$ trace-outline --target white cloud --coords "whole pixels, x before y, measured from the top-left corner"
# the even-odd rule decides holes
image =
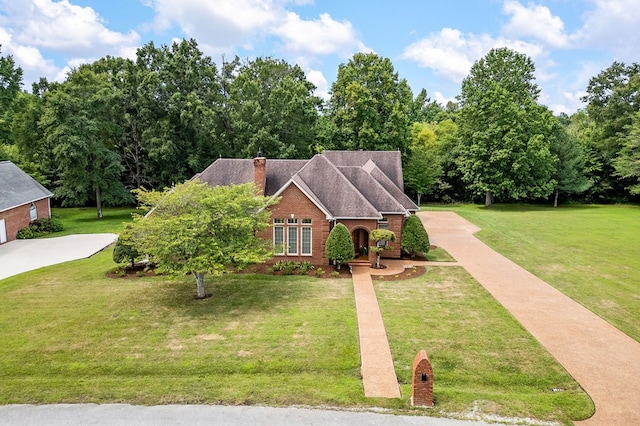
[[[59,80],[64,78],[68,70],[81,61],[90,62],[108,54],[120,56],[134,49],[140,42],[140,36],[134,31],[125,34],[109,30],[104,25],[99,15],[91,8],[74,5],[65,0],[55,2],[51,0],[31,0],[27,3],[10,0],[0,0],[0,29],[3,54],[11,54],[24,72],[24,82],[27,86],[41,77],[46,77],[51,80]],[[43,52],[69,58],[67,64],[55,64],[53,60],[44,58]]]
[[[485,34],[480,35],[470,34],[464,35],[458,29],[444,28],[438,33],[432,34],[406,47],[402,54],[402,58],[416,62],[421,67],[433,69],[437,74],[450,81],[458,83],[467,76],[473,64],[480,59],[493,48],[506,47],[525,54],[535,60],[544,56],[541,46],[523,41],[500,38],[494,38]]]
[[[590,0],[595,7],[583,15],[584,26],[572,36],[579,47],[592,49],[596,47],[610,50],[616,57],[615,59],[627,62],[637,62],[640,55],[640,33],[638,29],[640,25],[640,8],[637,0]]]
[[[110,51],[121,46],[129,46],[139,44],[140,36],[133,30],[126,34],[112,31],[106,28],[100,18],[92,8],[70,4],[68,0],[57,2],[50,0],[31,0],[29,6],[10,0],[2,0],[1,5],[7,16],[2,25],[10,25],[15,43],[64,53],[70,55],[88,55],[100,57],[102,52]]]
[[[291,3],[298,5],[309,4],[310,0],[218,0],[214,2],[207,0],[148,0],[148,4],[156,11],[155,23],[157,30],[164,30],[176,24],[188,37],[196,38],[204,50],[228,53],[238,46],[251,49],[254,43],[266,37],[278,37],[282,42],[281,47],[288,55],[305,55],[313,57],[335,54],[346,57],[356,52],[369,50],[359,39],[354,29],[349,21],[336,21],[328,14],[321,14],[318,19],[312,20],[303,19],[297,14],[287,10],[286,6]],[[302,62],[310,63],[314,61],[308,58]]]
[[[315,95],[320,97],[325,101],[330,99],[329,84],[322,71],[310,69],[306,73],[307,79],[316,86]]]
[[[523,37],[530,37],[541,42],[546,45],[556,48],[565,48],[569,46],[569,38],[565,31],[563,21],[557,16],[552,15],[550,9],[541,5],[529,4],[525,7],[516,0],[505,0],[503,7],[503,11],[506,15],[510,15],[510,20],[502,29],[503,33],[508,37],[517,39]]]
[[[434,100],[439,104],[444,107],[446,107],[449,102],[453,102],[456,103],[457,101],[455,97],[447,97],[440,92],[436,91],[433,96],[434,96]]]
[[[280,3],[270,0],[259,1],[253,0],[218,0],[214,2],[207,0],[154,0],[149,3],[156,13],[155,22],[157,31],[164,31],[175,24],[188,36],[197,39],[199,43],[208,45],[215,49],[226,49],[246,42],[246,39],[260,33],[262,29],[270,27],[280,20],[282,13],[282,8]]]
[[[286,50],[290,52],[304,52],[319,56],[337,53],[344,57],[350,56],[356,51],[364,51],[369,50],[358,39],[350,22],[346,21],[340,22],[336,21],[328,14],[322,14],[318,20],[303,20],[295,13],[289,12],[281,24],[273,28],[272,32],[282,38]]]

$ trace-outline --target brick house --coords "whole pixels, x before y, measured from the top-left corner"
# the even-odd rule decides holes
[[[50,198],[54,195],[10,161],[0,161],[0,244],[15,240],[17,232],[21,229],[28,226],[30,222],[42,218],[50,218],[51,214],[50,205]]]
[[[375,262],[375,254],[369,251],[369,233],[376,228],[391,229],[397,236],[396,242],[392,244],[393,250],[383,252],[383,257],[400,258],[401,233],[405,218],[420,209],[404,193],[400,152],[382,151],[326,151],[308,160],[267,159],[259,155],[256,159],[218,159],[194,178],[215,186],[254,182],[263,195],[282,198],[278,204],[272,207],[272,222],[270,228],[261,235],[274,243],[274,260],[309,261],[315,264],[329,264],[325,254],[325,243],[331,229],[338,223],[343,223],[350,231],[354,244],[356,255],[371,262]]]

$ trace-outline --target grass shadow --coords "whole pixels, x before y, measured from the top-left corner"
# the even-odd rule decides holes
[[[274,276],[255,274],[230,274],[219,277],[205,276],[205,292],[212,295],[205,299],[194,299],[195,291],[195,279],[188,277],[177,280],[170,280],[158,296],[158,300],[165,308],[178,309],[193,317],[225,315],[231,313],[238,315],[255,312],[268,312],[275,309],[285,309],[303,298],[311,297],[317,293],[316,285],[321,285],[314,278],[298,276]],[[169,281],[169,277],[163,279]]]

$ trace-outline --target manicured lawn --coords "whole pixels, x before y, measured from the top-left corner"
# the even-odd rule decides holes
[[[108,207],[103,209],[103,218],[98,220],[95,208],[52,208],[52,214],[56,216],[62,220],[64,227],[63,231],[50,234],[47,237],[55,237],[73,234],[102,233],[119,233],[123,223],[132,221],[132,213],[137,212],[136,209],[128,207]]]
[[[497,205],[490,209],[475,205],[448,206],[426,206],[425,209],[451,210],[457,213],[483,229],[476,235],[490,246],[544,280],[608,321],[633,338],[640,342],[640,207],[631,205],[580,205],[555,208],[544,206],[516,205]]]
[[[194,403],[252,404],[321,404],[357,406],[365,403],[361,388],[356,318],[350,280],[244,275],[229,276],[208,284],[207,291],[215,294],[211,299],[192,301],[195,285],[190,277],[175,282],[163,277],[127,279],[106,279],[104,273],[114,266],[111,260],[111,249],[92,258],[60,265],[0,281],[0,321],[4,330],[0,335],[0,403],[105,402],[127,402],[137,404]]]
[[[413,357],[422,349],[426,350],[434,369],[434,391],[437,409],[445,413],[465,412],[475,405],[480,412],[508,417],[527,417],[565,422],[589,417],[593,411],[593,404],[579,386],[541,345],[478,283],[462,267],[428,267],[426,274],[418,278],[404,281],[375,281],[375,287],[403,395],[410,395]]]
[[[483,413],[560,420],[587,418],[593,409],[587,397],[535,341],[470,277],[459,267],[432,267],[427,275],[412,280],[376,283],[402,390],[402,399],[364,399],[359,368],[358,332],[351,280],[292,276],[230,275],[206,284],[212,298],[195,302],[191,297],[196,289],[191,277],[173,281],[164,277],[109,279],[103,274],[113,268],[110,249],[92,258],[50,267],[0,281],[0,403],[123,402],[138,404],[196,403],[382,407],[404,412],[423,412],[410,406],[409,372],[416,351],[427,348],[435,366],[437,409],[425,411],[430,415],[450,415],[457,412],[467,413],[478,405]],[[552,388],[565,389],[554,394]]]

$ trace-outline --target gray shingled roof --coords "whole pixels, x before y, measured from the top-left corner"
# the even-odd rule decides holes
[[[335,218],[381,218],[381,214],[353,184],[322,154],[317,154],[299,172],[296,177],[303,180],[313,193],[328,210],[331,215]]]
[[[52,193],[10,161],[0,161],[0,212],[19,206],[40,200],[46,198],[53,197]]]
[[[293,183],[299,188],[329,217],[337,219],[355,218],[380,219],[383,214],[406,214],[419,208],[403,193],[402,167],[400,153],[395,151],[326,151],[308,160],[294,160],[266,159],[266,180],[265,195],[277,195]],[[252,159],[219,159],[202,172],[194,177],[215,186],[254,182],[254,167]]]
[[[404,190],[403,181],[401,155],[400,151],[335,151],[327,150],[322,153],[334,164],[339,167],[348,166],[353,166],[362,167],[370,160],[374,162],[394,183],[399,189]]]

